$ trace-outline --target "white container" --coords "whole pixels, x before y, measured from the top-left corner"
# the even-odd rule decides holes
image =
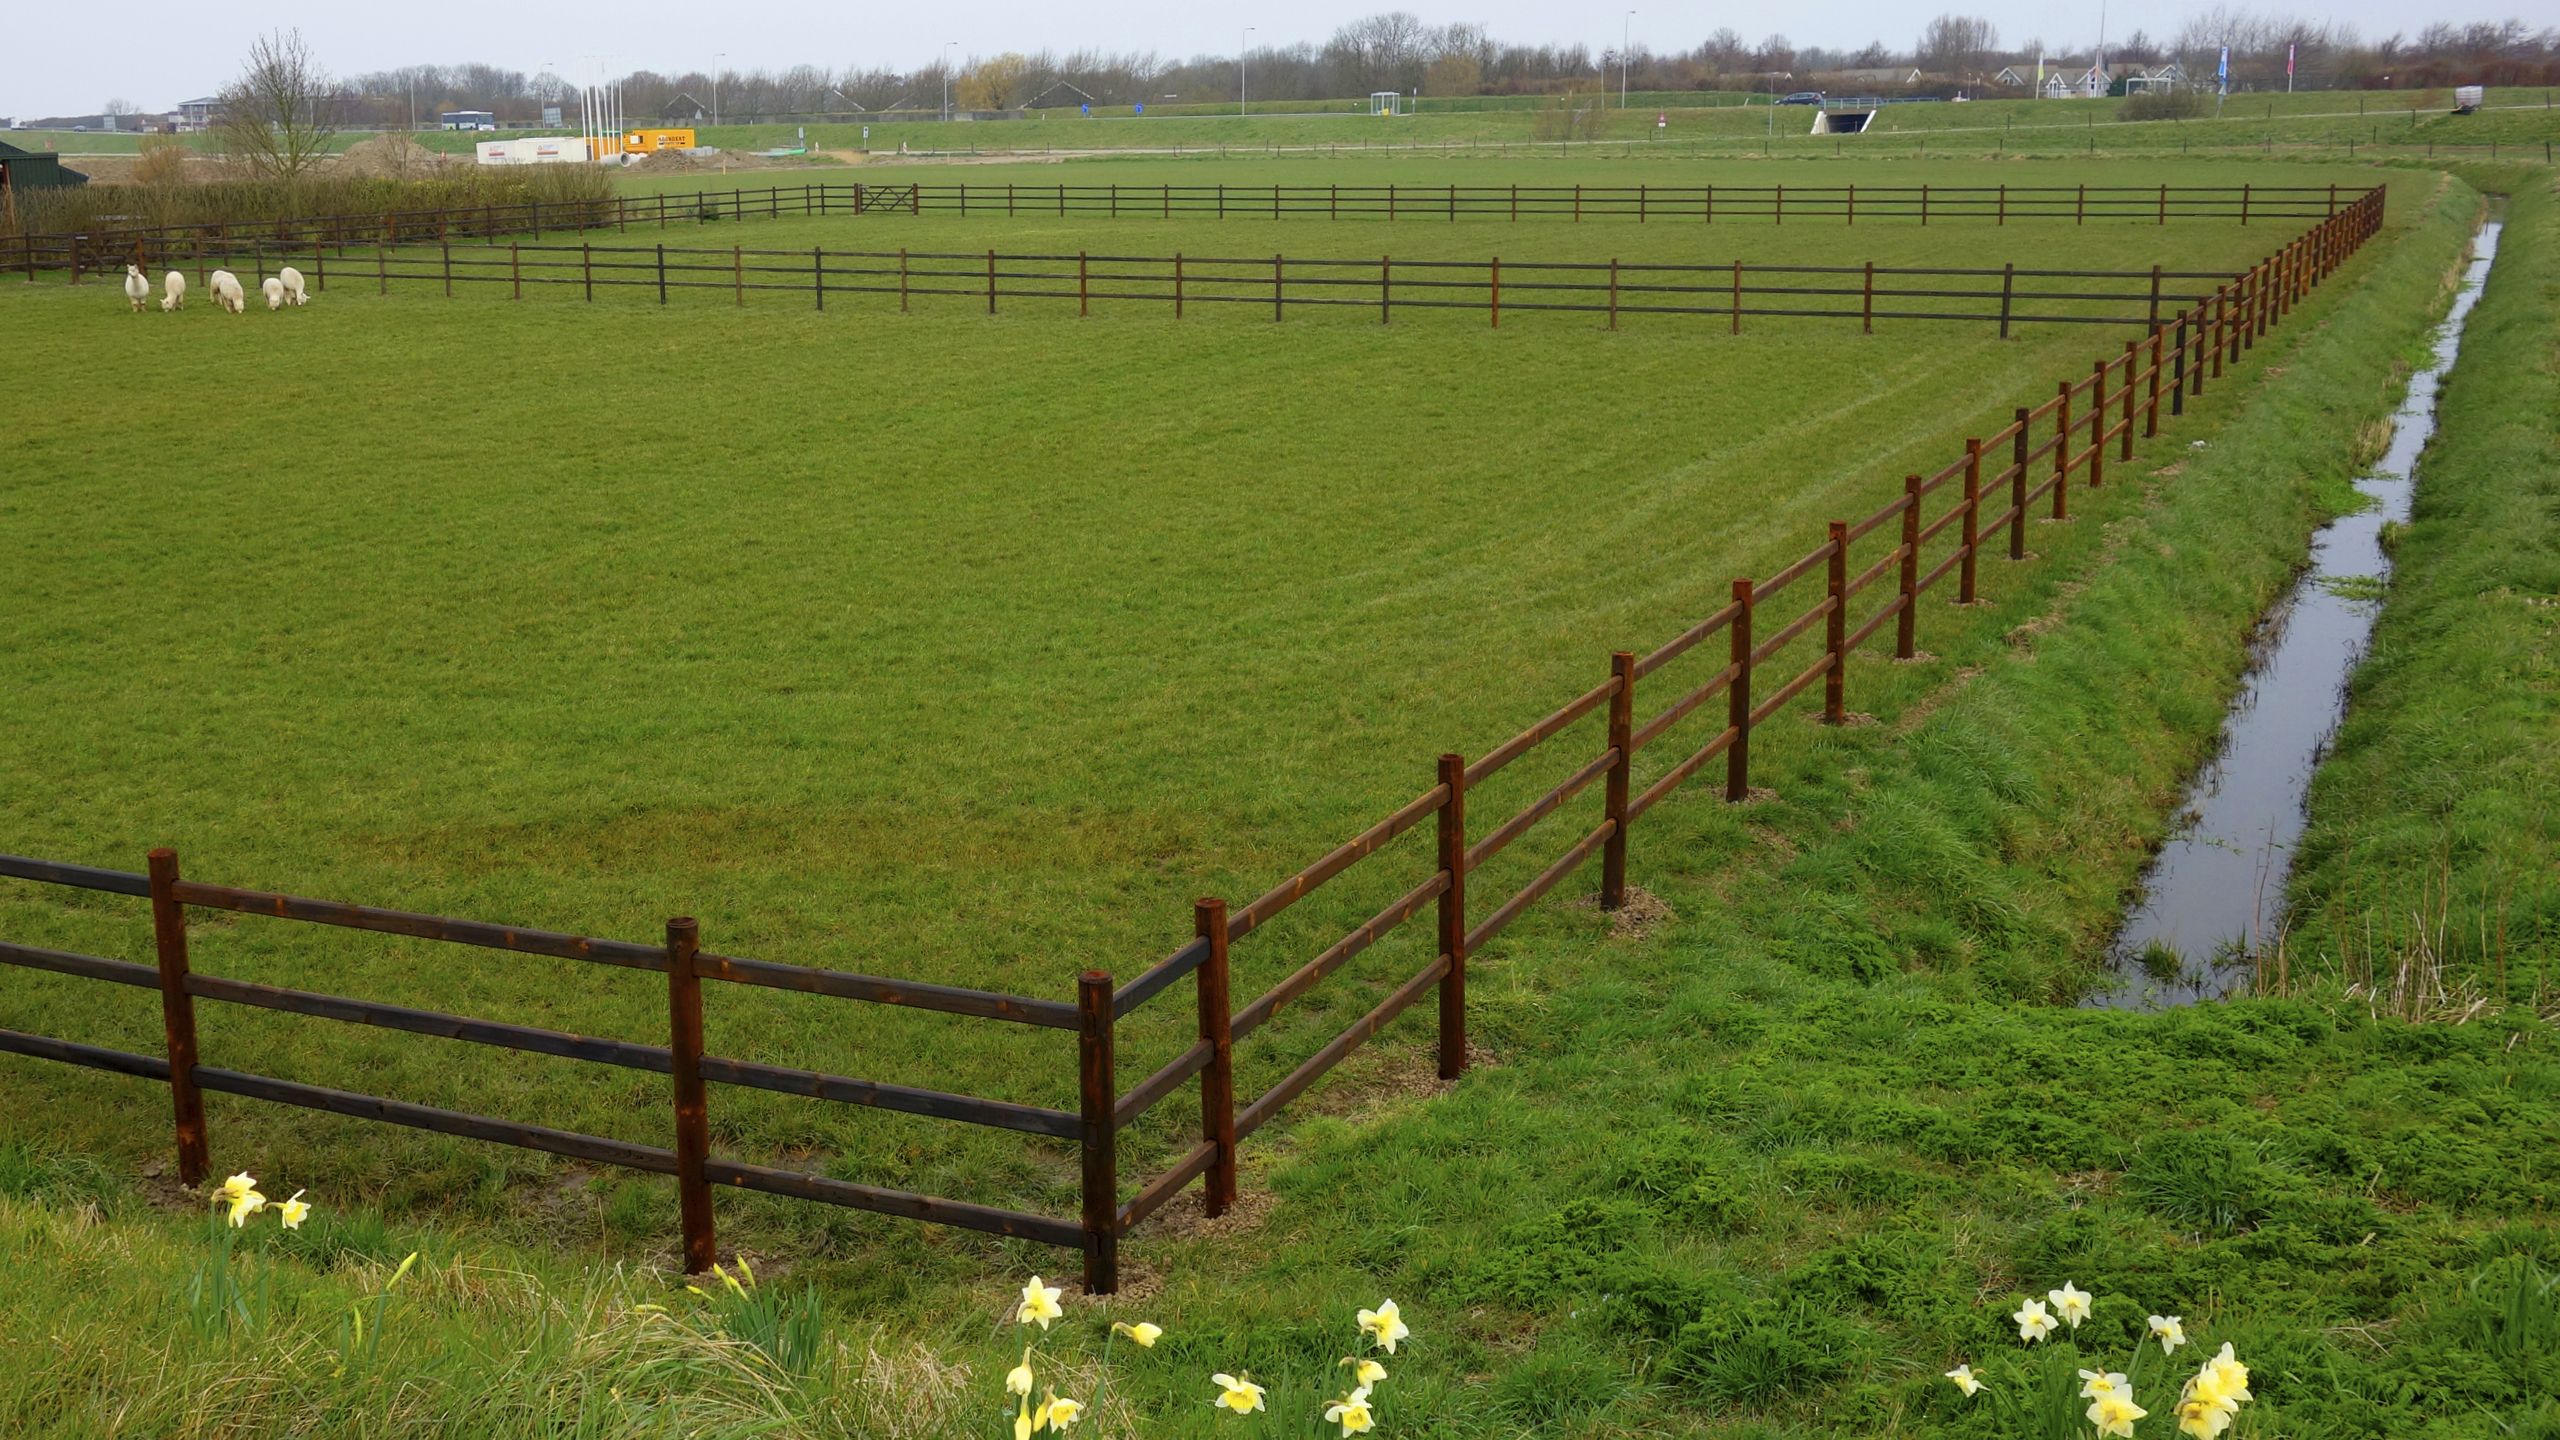
[[[2483,105],[2485,96],[2485,87],[2477,85],[2456,87],[2454,93],[2456,112],[2466,114],[2476,111]]]

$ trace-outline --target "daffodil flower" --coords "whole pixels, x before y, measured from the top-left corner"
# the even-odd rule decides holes
[[[2091,1316],[2091,1296],[2089,1292],[2080,1291],[2068,1281],[2059,1289],[2048,1292],[2048,1298],[2053,1304],[2060,1317],[2075,1330]]]
[[[1363,1385],[1327,1405],[1324,1415],[1326,1422],[1340,1424],[1344,1436],[1368,1432],[1374,1428],[1375,1421],[1369,1401],[1369,1387]]]
[[[2126,1374],[2103,1372],[2083,1369],[2078,1372],[2084,1383],[2080,1393],[2083,1398],[2095,1398],[2118,1393],[2129,1394]]]
[[[2248,1388],[2249,1369],[2237,1360],[2232,1343],[2225,1342],[2217,1355],[2207,1362],[2219,1389],[2234,1402],[2245,1402],[2254,1398]]]
[[[1057,1397],[1052,1389],[1044,1392],[1044,1400],[1038,1412],[1038,1419],[1053,1431],[1062,1431],[1074,1424],[1084,1408],[1081,1402]]]
[[[2129,1394],[2111,1391],[2098,1396],[2085,1412],[2086,1418],[2096,1426],[2098,1437],[2131,1437],[2135,1435],[2134,1423],[2149,1413],[2134,1403]]]
[[[2153,1315],[2148,1317],[2149,1333],[2158,1339],[2165,1355],[2173,1353],[2177,1347],[2188,1342],[2182,1327],[2182,1317]]]
[[[1353,1369],[1353,1379],[1356,1386],[1369,1387],[1387,1378],[1387,1373],[1383,1366],[1365,1357],[1343,1357],[1338,1364]]]
[[[1019,1411],[1014,1422],[1014,1440],[1028,1440],[1038,1427],[1038,1423],[1033,1415],[1030,1397],[1026,1394],[1021,1397]]]
[[[264,1208],[267,1204],[265,1197],[253,1188],[235,1194],[228,1199],[228,1221],[235,1228],[243,1227],[248,1216]]]
[[[211,1203],[219,1205],[230,1205],[242,1195],[254,1192],[257,1182],[248,1172],[241,1172],[230,1177],[212,1191],[209,1197]]]
[[[1242,1378],[1221,1372],[1212,1375],[1212,1382],[1221,1388],[1221,1394],[1215,1404],[1241,1414],[1265,1409],[1265,1387],[1250,1381],[1249,1372]]]
[[[1029,1397],[1035,1378],[1030,1362],[1031,1350],[1025,1348],[1022,1363],[1007,1373],[1005,1385],[1008,1392],[1018,1396]]]
[[[1126,1335],[1143,1348],[1151,1348],[1164,1332],[1160,1326],[1145,1321],[1133,1325],[1125,1322],[1114,1322],[1112,1328],[1115,1333]]]
[[[2190,1395],[2179,1402],[2174,1412],[2178,1417],[2178,1433],[2200,1440],[2215,1440],[2232,1424],[2232,1412],[2206,1400]]]
[[[1017,1311],[1017,1324],[1037,1323],[1045,1333],[1052,1321],[1063,1317],[1063,1311],[1057,1302],[1062,1291],[1061,1287],[1043,1285],[1041,1277],[1034,1275],[1021,1291],[1021,1303]]]
[[[1983,1388],[1981,1379],[1972,1372],[1969,1363],[1960,1365],[1952,1370],[1943,1373],[1953,1382],[1965,1396],[1970,1397]]]
[[[1401,1321],[1398,1305],[1391,1299],[1382,1301],[1377,1310],[1363,1309],[1357,1312],[1357,1321],[1360,1329],[1371,1336],[1376,1344],[1391,1356],[1396,1352],[1397,1343],[1410,1334],[1409,1328]]]
[[[2010,1317],[2018,1326],[2021,1340],[2032,1343],[2041,1341],[2058,1328],[2056,1320],[2047,1312],[2044,1302],[2030,1299],[2023,1302],[2021,1308]]]
[[[297,1190],[293,1196],[275,1207],[279,1210],[283,1229],[298,1229],[310,1212],[312,1207],[300,1199],[305,1190]]]

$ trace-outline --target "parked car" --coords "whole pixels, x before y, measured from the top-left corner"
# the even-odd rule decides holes
[[[1823,98],[1822,92],[1792,92],[1778,103],[1786,105],[1820,105]]]

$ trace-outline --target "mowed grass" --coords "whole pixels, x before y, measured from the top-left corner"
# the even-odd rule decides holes
[[[148,845],[175,843],[198,879],[643,940],[669,915],[697,914],[713,950],[1063,998],[1082,967],[1129,977],[1187,937],[1192,896],[1247,900],[1427,785],[1441,750],[1479,754],[1605,674],[1610,649],[1649,649],[1811,546],[1826,518],[1860,516],[2123,337],[2060,327],[2001,344],[1982,327],[1759,323],[1737,339],[1704,322],[1298,324],[1138,312],[838,306],[449,301],[420,284],[379,299],[343,283],[295,313],[129,315],[113,288],[42,285],[0,293],[34,386],[0,503],[20,547],[8,604],[0,817],[12,851],[138,870]],[[652,977],[202,912],[196,963],[216,973],[645,1041],[664,1034]],[[263,1014],[205,1006],[206,1062],[656,1142],[664,1133],[664,1080]],[[715,1052],[1071,1108],[1072,1044],[1063,1035],[723,990],[709,1001]],[[720,1142],[759,1155],[798,1148],[869,1182],[1062,1205],[1060,1154],[1021,1140],[724,1091],[713,1107]],[[216,1136],[399,1200],[449,1194],[491,1151],[215,1101]],[[11,1061],[7,1087],[34,1134],[110,1153],[155,1146],[165,1103],[145,1087]],[[1428,872],[1419,837],[1240,947],[1238,996],[1253,995]],[[133,901],[8,884],[0,932],[20,942],[147,960],[149,927]],[[150,996],[17,973],[5,1024],[138,1051],[159,1046]],[[1401,935],[1281,1019],[1245,1060],[1253,1094],[1414,965],[1426,938]],[[2057,262],[2238,267],[2272,248],[2274,231],[2175,226],[2044,233]],[[2039,565],[1985,567],[1992,612],[1930,611],[1922,644],[2014,625],[2098,538],[2095,524],[2038,528]],[[1589,824],[1593,796],[1478,876],[1478,916]],[[1600,743],[1594,726],[1476,797],[1480,828],[1534,796]],[[1187,1040],[1188,997],[1175,995],[1126,1026],[1122,1075],[1132,1080]],[[1851,669],[1852,707],[1886,711],[1945,678],[1863,655]],[[1773,772],[1823,742],[1791,720],[1755,741]],[[1850,254],[1874,237],[1814,229],[1786,235],[1790,255]],[[1647,755],[1639,784],[1713,733],[1706,715]],[[1648,689],[1647,711],[1721,662],[1701,653]],[[1177,1102],[1133,1141],[1133,1166],[1175,1142]],[[1663,835],[1715,806],[1703,788],[1660,810]],[[1892,239],[1978,248],[2012,238],[1980,229]],[[1505,942],[1591,922],[1551,909]],[[1493,225],[1415,228],[1485,246]],[[77,376],[138,377],[113,397]]]

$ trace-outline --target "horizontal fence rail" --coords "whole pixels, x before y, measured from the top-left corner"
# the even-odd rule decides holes
[[[676,1178],[688,1270],[708,1268],[716,1252],[711,1187],[723,1184],[1081,1249],[1092,1293],[1116,1288],[1118,1240],[1197,1180],[1212,1216],[1237,1199],[1236,1147],[1411,1006],[1436,998],[1438,1074],[1453,1080],[1466,1069],[1468,959],[1595,856],[1603,908],[1625,904],[1629,830],[1652,807],[1721,760],[1725,801],[1750,799],[1752,732],[1818,683],[1824,723],[1847,724],[1847,656],[1871,642],[1913,659],[1922,597],[1952,586],[1957,603],[1974,603],[1982,558],[2022,560],[2030,518],[2068,519],[2074,479],[2093,488],[2207,387],[2381,229],[2382,192],[2369,191],[2247,270],[2177,304],[2118,354],[2107,354],[1932,474],[1906,476],[1900,496],[1863,519],[1830,521],[1826,541],[1770,577],[1733,579],[1728,602],[1651,652],[1614,652],[1605,679],[1475,760],[1443,754],[1431,787],[1245,906],[1197,901],[1189,941],[1121,987],[1103,971],[1082,972],[1071,1003],[704,954],[692,919],[667,920],[662,944],[595,939],[183,881],[173,851],[153,850],[146,875],[0,855],[0,876],[150,899],[157,966],[0,942],[0,963],[160,992],[166,1053],[147,1056],[0,1028],[0,1050],[168,1084],[183,1179],[193,1185],[210,1173],[201,1092],[213,1091],[561,1154]],[[655,971],[669,978],[668,1044],[590,1037],[192,973],[184,910],[193,906]],[[200,998],[670,1075],[673,1147],[658,1148],[205,1066],[199,1059],[193,1007]],[[704,1054],[704,979],[1077,1032],[1079,1105],[1073,1113]],[[1071,1221],[710,1156],[708,1088],[712,1081],[1073,1141],[1081,1154],[1081,1213]],[[1238,1006],[1230,993],[1232,947],[1357,867],[1380,858],[1428,822],[1434,858],[1411,887],[1258,996]],[[1431,926],[1427,961],[1263,1093],[1238,1103],[1235,1048],[1387,935],[1416,922]],[[1118,1022],[1186,979],[1195,991],[1196,1039],[1125,1091],[1116,1055]],[[1516,813],[1470,830],[1470,791],[1593,720],[1605,731],[1558,782]],[[1201,1138],[1123,1200],[1117,1136],[1196,1078]],[[1541,870],[1508,895],[1472,895],[1474,873],[1596,786],[1601,819],[1570,834]],[[1639,791],[1636,756],[1685,728],[1666,767]],[[1680,662],[1718,667],[1659,696],[1637,688]]]
[[[70,271],[73,280],[132,264],[176,264],[203,254],[240,255],[261,244],[287,251],[424,244],[605,230],[656,229],[758,218],[956,215],[966,217],[1077,217],[1113,219],[1540,220],[1771,224],[2007,224],[2012,221],[2167,225],[2172,219],[2237,222],[2331,220],[2367,193],[2335,186],[1662,186],[1520,186],[952,185],[855,183],[715,191],[170,226],[107,225],[81,232],[0,235],[9,269]]]

